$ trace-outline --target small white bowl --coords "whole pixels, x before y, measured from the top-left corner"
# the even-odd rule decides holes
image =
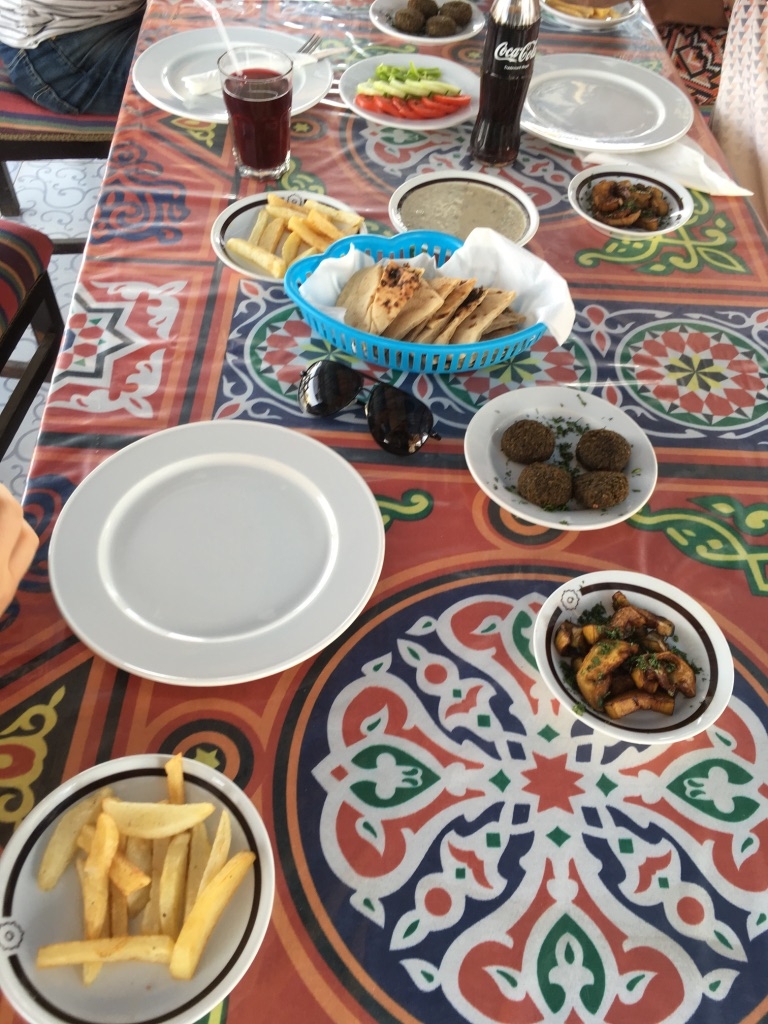
[[[472,38],[483,30],[486,23],[485,15],[473,2],[469,3],[473,10],[471,20],[453,35],[440,37],[430,37],[422,33],[407,33],[397,30],[393,23],[394,16],[399,9],[407,6],[407,0],[374,0],[369,10],[370,19],[374,26],[385,34],[401,41],[416,44],[420,46],[445,46]],[[442,6],[443,0],[438,0],[438,6]]]
[[[633,164],[607,164],[588,168],[575,176],[569,185],[568,198],[575,212],[600,231],[613,237],[636,239],[644,239],[673,232],[684,226],[691,218],[694,208],[693,199],[689,191],[673,179],[661,173]],[[605,181],[626,181],[635,184],[658,188],[669,205],[669,212],[659,228],[654,230],[612,226],[597,219],[591,214],[591,192],[597,183]]]
[[[552,693],[569,712],[597,731],[619,740],[644,744],[660,744],[691,738],[713,725],[727,705],[732,693],[734,681],[733,657],[724,635],[710,614],[687,594],[665,581],[638,573],[609,570],[584,574],[560,586],[544,603],[534,625],[533,650],[539,672]],[[586,611],[601,603],[609,614],[612,610],[611,597],[620,590],[630,603],[670,620],[675,627],[674,646],[698,669],[696,695],[689,699],[678,693],[672,716],[649,710],[640,710],[615,720],[587,705],[570,677],[567,661],[555,648],[555,635],[559,626],[566,620],[576,621]]]
[[[528,195],[520,188],[510,182],[480,172],[447,171],[422,173],[409,178],[393,193],[389,205],[389,217],[397,231],[425,230],[445,232],[464,241],[474,227],[490,227],[522,246],[533,237],[539,225],[538,210]],[[503,228],[502,216],[508,217],[508,229]],[[474,199],[474,213],[471,204]]]

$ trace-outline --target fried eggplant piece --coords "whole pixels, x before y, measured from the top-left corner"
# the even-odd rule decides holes
[[[694,670],[683,657],[671,650],[657,655],[657,660],[664,664],[672,693],[679,691],[686,697],[694,697],[696,692],[696,680]]]
[[[603,709],[611,719],[618,719],[638,710],[651,710],[672,716],[675,704],[674,697],[664,692],[654,693],[636,689],[608,699],[604,702]]]
[[[612,598],[614,613],[609,622],[609,628],[619,630],[623,636],[629,636],[635,633],[645,633],[649,631],[654,631],[662,637],[670,637],[674,631],[674,626],[669,620],[658,617],[651,612],[631,604],[623,593],[617,591]]]
[[[605,698],[610,690],[612,674],[631,656],[638,652],[638,645],[625,640],[603,640],[593,646],[586,655],[576,674],[576,681],[580,692],[588,704],[596,710],[601,710]]]
[[[554,641],[555,649],[559,655],[567,657],[585,653],[589,646],[584,637],[582,628],[567,619],[556,630]]]

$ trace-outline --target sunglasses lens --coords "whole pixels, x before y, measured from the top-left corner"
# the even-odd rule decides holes
[[[344,364],[326,360],[321,360],[310,365],[303,373],[299,383],[298,394],[299,404],[305,412],[321,417],[334,415],[353,402],[363,387],[363,379],[358,372]]]
[[[378,384],[372,388],[366,407],[366,412],[370,431],[375,441],[385,450],[399,456],[406,456],[417,452],[431,434],[433,425],[433,417],[426,405],[406,392],[387,384]]]

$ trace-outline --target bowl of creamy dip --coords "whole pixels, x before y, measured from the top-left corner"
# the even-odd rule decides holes
[[[539,224],[538,211],[529,196],[520,188],[509,182],[482,173],[458,171],[427,172],[410,177],[393,193],[389,205],[389,217],[397,231],[425,230],[446,232],[464,241],[474,227],[490,227],[520,245],[524,245],[534,236]]]

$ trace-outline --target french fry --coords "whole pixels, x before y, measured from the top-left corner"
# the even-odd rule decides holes
[[[259,241],[263,232],[266,228],[270,221],[270,217],[267,209],[263,208],[259,213],[249,236],[248,241],[255,245],[259,244]]]
[[[85,877],[84,870],[85,858],[77,858],[75,861],[80,886],[81,898],[83,909],[83,915],[85,919],[85,905],[88,894],[88,883]],[[91,986],[101,970],[101,964],[91,963],[82,964],[82,979],[85,986]]]
[[[37,881],[40,888],[45,891],[52,890],[73,859],[77,848],[77,839],[83,825],[95,822],[100,811],[103,799],[111,795],[111,788],[105,787],[85,798],[62,814],[57,823],[45,849],[38,872]]]
[[[216,924],[229,902],[255,861],[255,854],[251,851],[240,851],[233,856],[200,893],[175,942],[169,966],[171,976],[181,980],[190,979],[194,974],[206,944]]]
[[[359,231],[365,219],[354,211],[335,208],[316,200],[309,199],[305,201],[305,207],[310,210],[314,209],[335,223],[343,225],[349,229],[346,233],[352,233],[352,231]]]
[[[128,895],[128,908],[129,918],[133,918],[145,908],[150,896],[152,861],[152,840],[141,837],[126,837],[125,856],[142,874],[150,879],[150,885],[140,888]]]
[[[205,820],[214,810],[214,805],[207,802],[188,803],[179,805],[156,803],[123,801],[110,797],[103,801],[103,808],[106,813],[112,816],[120,831],[127,836],[140,836],[153,839],[169,837],[187,830],[200,821]]]
[[[109,889],[109,871],[119,843],[119,835],[116,823],[108,814],[101,812],[97,819],[91,848],[86,858],[83,869],[85,936],[88,940],[100,937],[107,918]]]
[[[211,846],[205,822],[193,827],[190,831],[190,843],[186,885],[184,918],[186,919],[197,897],[205,868],[209,860],[211,851]]]
[[[111,882],[109,896],[110,925],[109,932],[112,937],[118,937],[128,934],[129,921],[128,912],[128,901],[127,896],[117,887]]]
[[[50,944],[39,948],[36,961],[37,967],[44,968],[82,964],[100,964],[112,962],[139,961],[164,964],[170,964],[174,943],[170,936],[158,935],[151,936],[125,936],[87,940],[77,940]]]
[[[316,209],[311,209],[307,216],[308,225],[319,234],[327,237],[331,242],[344,237],[344,233],[332,223],[330,219]]]
[[[316,247],[323,252],[330,242],[311,227],[308,223],[307,218],[297,217],[293,216],[288,222],[288,227],[297,233],[307,245]]]
[[[280,278],[284,275],[286,267],[284,260],[261,246],[251,244],[244,239],[232,238],[226,241],[226,248],[233,255],[249,261],[275,278]]]
[[[210,856],[203,873],[198,892],[202,891],[211,880],[222,868],[228,860],[231,841],[231,820],[228,812],[224,809],[220,816],[216,833],[212,844]]]
[[[140,930],[145,935],[150,935],[160,933],[160,917],[159,904],[160,882],[166,854],[170,842],[170,838],[160,838],[153,841],[152,846],[152,867],[149,899],[142,914]]]
[[[175,939],[178,935],[183,919],[190,832],[185,832],[175,836],[170,840],[164,861],[159,884],[158,905],[160,932]]]
[[[275,255],[281,239],[286,229],[286,223],[282,218],[272,219],[263,232],[259,241],[259,246],[271,253]]]
[[[291,231],[287,235],[282,247],[281,256],[287,267],[297,258],[302,245],[302,240],[299,235]]]
[[[172,804],[183,804],[186,802],[182,755],[178,753],[165,762],[164,769],[167,777],[168,795],[169,802]]]
[[[149,885],[151,881],[150,876],[130,861],[126,855],[120,851],[119,846],[113,857],[109,872],[110,882],[121,892],[127,896]],[[78,838],[78,845],[84,852],[89,853],[92,845],[95,827],[87,824],[82,829]]]

